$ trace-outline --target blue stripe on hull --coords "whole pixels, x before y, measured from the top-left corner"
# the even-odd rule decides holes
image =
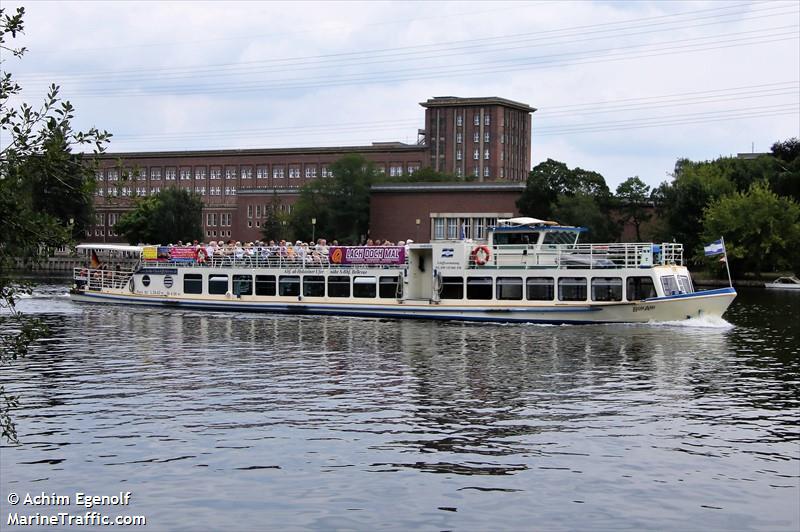
[[[682,294],[678,294],[645,299],[644,302],[659,301],[663,301],[675,299],[682,299],[696,297],[702,297],[712,295],[732,294],[736,294],[735,288],[730,287],[724,287],[726,288],[721,288],[690,293]]]

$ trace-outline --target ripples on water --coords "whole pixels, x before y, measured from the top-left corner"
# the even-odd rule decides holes
[[[8,491],[113,494],[123,490],[134,493],[128,513],[147,515],[149,529],[465,529],[799,529],[800,466],[798,430],[799,339],[800,294],[743,293],[722,323],[551,327],[187,312],[74,304],[63,296],[64,288],[49,286],[19,304],[49,323],[52,335],[27,358],[2,369],[1,380],[22,399],[15,415],[22,444],[1,448],[2,519],[6,519]]]

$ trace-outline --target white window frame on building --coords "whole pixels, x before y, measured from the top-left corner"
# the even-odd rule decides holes
[[[479,126],[480,124],[480,116],[478,112],[476,111],[474,115],[474,121],[473,121],[475,126]]]
[[[150,171],[150,179],[153,180],[160,180],[161,178],[161,168],[151,168]]]
[[[317,169],[316,165],[306,165],[305,170],[305,177],[308,178],[316,178],[317,176]]]
[[[212,167],[210,170],[210,179],[214,180],[218,180],[221,179],[222,175],[222,168],[220,167]]]
[[[457,114],[456,119],[456,125],[459,127],[463,126],[463,117],[461,114]]]
[[[257,178],[261,179],[265,179],[269,177],[269,170],[268,166],[264,165],[261,165],[257,167]]]
[[[242,179],[251,179],[252,177],[252,167],[248,166],[242,166],[241,169],[240,174]]]
[[[195,179],[205,179],[206,172],[206,168],[204,167],[195,167],[194,169],[194,173]]]
[[[480,152],[478,148],[475,148],[473,152],[473,160],[479,160],[480,158]]]
[[[462,143],[462,141],[463,137],[461,132],[457,132],[456,137],[456,143]]]
[[[473,142],[477,143],[478,142],[480,141],[479,131],[475,131],[473,134]]]
[[[282,165],[277,165],[273,166],[273,177],[274,179],[283,178],[285,177],[285,167]]]
[[[433,240],[443,240],[445,237],[445,218],[433,218]]]
[[[484,160],[489,160],[490,158],[490,151],[487,147],[484,151]]]
[[[192,179],[192,175],[191,168],[189,167],[181,167],[180,170],[180,179],[183,180],[190,180]]]
[[[235,166],[234,167],[228,166],[225,170],[225,178],[231,180],[236,179],[237,175],[237,170]]]
[[[176,173],[177,171],[175,167],[167,167],[165,171],[165,180],[171,181],[175,181],[176,179]]]
[[[430,213],[432,231],[431,240],[444,240],[461,239],[463,235],[467,239],[483,240],[487,237],[486,228],[497,224],[497,218],[511,218],[513,213],[506,212],[502,213],[491,212],[487,213]]]

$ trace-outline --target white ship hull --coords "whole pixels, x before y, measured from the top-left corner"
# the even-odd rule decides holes
[[[721,317],[736,296],[736,292],[731,287],[688,294],[662,297],[635,302],[627,302],[572,304],[512,305],[470,305],[445,303],[389,302],[379,304],[331,302],[328,298],[310,298],[283,297],[259,298],[255,296],[244,298],[226,298],[144,295],[134,295],[127,291],[109,289],[101,292],[75,291],[70,296],[75,301],[113,304],[159,306],[173,308],[219,311],[252,312],[274,314],[305,314],[367,317],[496,322],[516,322],[560,324],[618,323],[623,322],[667,322],[703,317]]]

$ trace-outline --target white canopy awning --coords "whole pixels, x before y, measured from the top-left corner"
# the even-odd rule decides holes
[[[87,250],[106,251],[141,252],[143,248],[142,246],[135,246],[116,244],[80,244],[75,248],[79,251]]]
[[[530,217],[514,217],[516,218],[502,219],[498,220],[498,226],[518,226],[541,225],[559,225],[558,222],[552,221],[547,221]]]

